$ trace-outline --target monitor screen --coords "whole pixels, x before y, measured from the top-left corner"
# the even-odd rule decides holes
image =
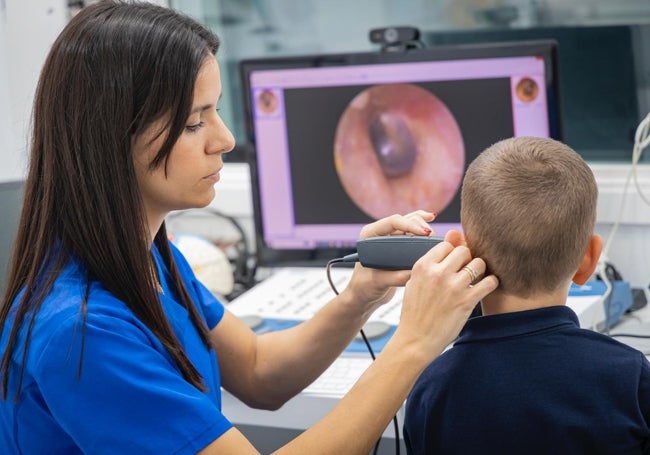
[[[295,257],[295,252],[331,256],[335,250],[353,248],[363,225],[385,216],[422,209],[439,213],[431,226],[439,236],[451,229],[460,229],[460,187],[466,167],[481,151],[498,140],[514,136],[532,136],[561,138],[557,86],[556,44],[552,41],[530,42],[451,46],[395,52],[383,52],[246,60],[241,63],[242,85],[246,102],[248,132],[253,148],[250,158],[258,257],[263,263]]]

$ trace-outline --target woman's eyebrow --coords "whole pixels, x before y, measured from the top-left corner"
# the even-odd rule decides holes
[[[192,109],[191,114],[192,114],[207,110],[212,109],[217,106],[216,105],[216,104],[209,103],[207,104],[201,105],[196,107]],[[223,93],[221,93],[218,98],[217,103],[222,99]]]
[[[193,114],[204,111],[210,109],[211,109],[216,105],[212,104],[206,104],[194,108],[193,110],[192,108],[191,114]]]

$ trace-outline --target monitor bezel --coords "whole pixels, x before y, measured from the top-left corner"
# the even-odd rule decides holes
[[[543,59],[545,68],[547,102],[549,109],[549,137],[559,140],[563,139],[559,88],[558,45],[555,40],[546,39],[542,40],[498,42],[450,45],[411,49],[401,52],[389,52],[385,51],[292,56],[245,59],[239,62],[240,81],[243,98],[245,121],[246,145],[246,162],[249,166],[251,183],[255,242],[255,255],[258,266],[269,267],[289,265],[321,266],[331,259],[351,253],[354,249],[348,248],[275,249],[268,246],[265,241],[261,205],[261,200],[255,143],[254,118],[250,79],[252,72],[273,69],[287,69],[417,62],[471,59],[514,57],[535,55]]]

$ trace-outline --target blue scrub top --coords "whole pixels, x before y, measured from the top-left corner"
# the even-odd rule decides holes
[[[208,391],[200,391],[185,380],[174,362],[157,338],[125,305],[97,282],[91,283],[87,307],[87,320],[84,326],[80,308],[86,288],[85,272],[80,264],[72,261],[58,278],[37,315],[26,360],[21,392],[16,402],[14,398],[20,372],[26,328],[22,329],[15,348],[10,370],[8,399],[0,402],[0,453],[44,454],[105,453],[125,454],[136,453],[196,453],[233,426],[221,413],[220,378],[216,355],[203,344],[186,311],[175,299],[175,294],[168,285],[169,275],[155,247],[153,252],[159,269],[163,291],[161,301],[167,317],[186,353],[203,378]],[[209,328],[216,327],[224,313],[224,307],[196,278],[181,253],[171,244],[176,263],[190,295]],[[13,319],[9,320],[2,333],[0,352],[5,349]],[[78,372],[83,338],[83,361],[80,378]]]

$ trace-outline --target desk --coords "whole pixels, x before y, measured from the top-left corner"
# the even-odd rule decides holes
[[[337,390],[326,393],[311,393],[309,388],[289,401],[278,411],[267,411],[251,409],[224,390],[222,396],[222,412],[254,442],[259,450],[273,450],[302,431],[312,426],[331,410],[350,388],[351,384]],[[604,319],[603,307],[599,303],[600,295],[569,296],[567,303],[578,315],[581,327],[591,328]],[[355,380],[361,375],[370,362],[369,354],[353,353],[345,353],[334,363],[345,362],[354,369]],[[237,315],[250,314],[251,308],[249,299],[234,300],[227,308]],[[384,432],[383,437],[388,439],[380,445],[384,449],[379,453],[394,453],[394,431],[392,423]],[[277,439],[268,447],[264,447],[250,435],[254,433],[268,431],[270,428],[278,431],[269,433]],[[269,284],[266,289],[261,288],[252,296],[257,298],[267,294],[273,285]],[[401,434],[404,407],[397,414],[398,422]]]
[[[610,333],[615,339],[643,352],[650,361],[650,304],[632,313],[624,315],[621,319],[618,324],[611,328]],[[624,337],[619,337],[615,334],[634,334],[642,336],[644,338]]]

